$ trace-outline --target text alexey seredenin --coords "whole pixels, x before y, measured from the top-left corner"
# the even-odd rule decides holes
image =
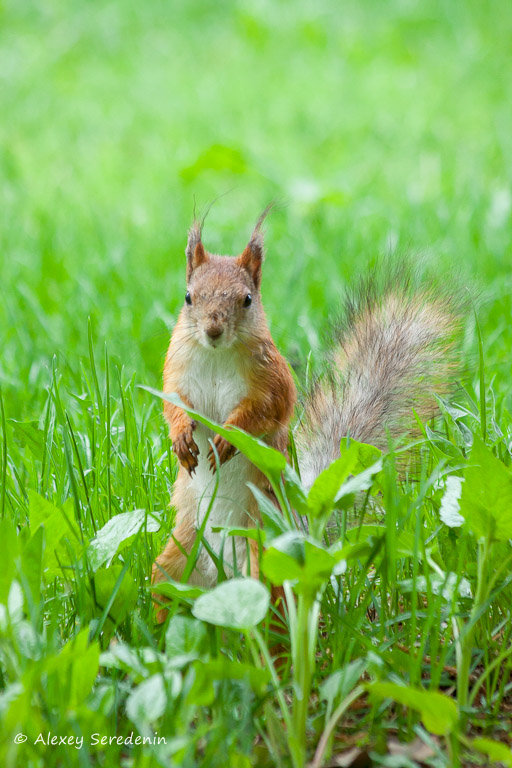
[[[145,736],[135,735],[132,730],[127,736],[106,736],[99,733],[95,733],[91,734],[88,744],[91,746],[134,745],[151,745],[166,744],[166,737],[160,736],[155,732],[153,736]],[[71,746],[77,749],[81,749],[84,744],[84,736],[77,736],[73,735],[65,736],[59,736],[48,731],[48,733],[39,733],[33,743],[48,746]]]

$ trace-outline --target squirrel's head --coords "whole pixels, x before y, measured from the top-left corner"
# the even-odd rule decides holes
[[[259,220],[244,251],[239,257],[220,256],[209,253],[204,247],[201,238],[201,225],[196,220],[190,230],[186,249],[187,265],[187,288],[182,316],[191,335],[204,346],[210,348],[226,348],[237,342],[243,344],[253,337],[262,316],[260,293],[261,274],[263,258],[263,235],[260,227],[269,209],[266,209]]]

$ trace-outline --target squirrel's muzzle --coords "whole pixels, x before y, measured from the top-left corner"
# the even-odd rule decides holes
[[[210,326],[206,328],[206,333],[209,338],[213,340],[217,339],[221,336],[223,332],[223,328],[218,326]]]

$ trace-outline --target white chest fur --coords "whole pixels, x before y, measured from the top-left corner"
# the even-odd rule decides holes
[[[238,454],[221,467],[218,486],[215,492],[216,477],[209,467],[207,456],[210,446],[209,441],[215,434],[200,424],[195,429],[194,438],[199,449],[198,466],[188,485],[195,494],[197,509],[196,527],[200,528],[207,514],[208,518],[204,531],[204,537],[216,555],[221,557],[227,574],[233,570],[234,558],[238,570],[242,571],[246,558],[246,543],[244,539],[228,537],[211,529],[218,527],[244,527],[248,525],[247,509],[252,496],[246,484],[252,477],[252,468],[249,461],[242,455]],[[195,409],[213,421],[222,424],[233,410],[248,392],[248,385],[235,361],[233,350],[200,348],[196,349],[193,360],[188,364],[186,376],[180,383],[182,394],[189,398]],[[210,587],[217,582],[218,570],[206,549],[202,548],[196,567],[201,576],[200,582]]]
[[[195,409],[217,423],[223,423],[233,409],[247,393],[247,384],[236,363],[235,354],[232,349],[206,348],[198,345],[193,353],[192,359],[187,366],[185,375],[180,382],[180,388],[193,404]]]

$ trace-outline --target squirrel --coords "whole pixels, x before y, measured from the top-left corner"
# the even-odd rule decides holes
[[[345,324],[337,324],[329,374],[315,383],[307,396],[296,438],[303,485],[310,487],[319,473],[339,455],[341,439],[347,436],[385,449],[390,435],[413,434],[413,408],[422,422],[434,416],[438,405],[432,393],[445,394],[453,378],[455,363],[454,344],[457,316],[449,300],[426,289],[414,292],[401,275],[390,274],[386,285],[379,293],[370,279],[347,302]],[[264,247],[262,227],[268,208],[261,215],[245,249],[238,257],[213,255],[202,246],[202,225],[196,220],[190,229],[186,249],[186,299],[171,337],[164,368],[164,391],[177,393],[185,404],[216,422],[239,427],[287,455],[288,433],[298,395],[288,364],[276,348],[267,325],[260,294]],[[188,583],[209,587],[216,583],[218,570],[207,549],[220,556],[227,575],[249,568],[251,576],[258,576],[258,552],[254,541],[235,536],[224,548],[222,534],[213,530],[221,526],[246,527],[258,522],[258,508],[248,482],[270,495],[272,490],[263,474],[223,438],[194,421],[181,409],[165,400],[164,411],[179,469],[171,500],[177,515],[171,539],[153,565],[153,584],[169,578],[180,582],[198,530],[208,513],[203,539],[210,546],[201,548]],[[221,466],[216,478],[216,455]],[[165,617],[165,609],[157,617],[161,622]]]
[[[164,368],[164,393],[176,392],[185,404],[218,423],[239,428],[258,437],[283,454],[287,453],[288,429],[297,399],[295,383],[287,363],[276,347],[269,331],[260,295],[263,254],[262,222],[268,212],[267,208],[260,217],[245,249],[237,258],[215,255],[206,251],[201,240],[201,224],[196,221],[190,229],[186,249],[186,271],[187,287],[184,305],[171,337]],[[252,577],[258,574],[257,542],[251,541],[248,558],[246,538],[234,537],[221,552],[222,536],[213,529],[220,526],[246,527],[258,520],[258,505],[247,483],[251,483],[264,492],[271,493],[265,476],[227,441],[191,419],[182,409],[164,400],[164,414],[167,421],[173,450],[180,464],[172,496],[176,519],[171,539],[153,566],[152,583],[164,580],[167,575],[177,581],[181,579],[199,527],[208,513],[203,537],[217,556],[221,555],[226,575],[249,568]],[[219,570],[203,546],[188,582],[201,586],[214,586]],[[221,466],[216,479],[216,455]],[[159,621],[165,617],[165,611],[159,611]]]

